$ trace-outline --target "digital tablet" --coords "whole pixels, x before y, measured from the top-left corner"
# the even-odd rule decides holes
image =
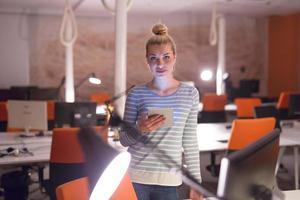
[[[148,108],[148,116],[154,115],[156,114],[163,115],[166,119],[164,123],[161,127],[161,128],[165,128],[170,127],[173,125],[173,109],[169,108]]]

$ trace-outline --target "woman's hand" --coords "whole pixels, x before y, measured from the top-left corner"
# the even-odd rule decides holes
[[[199,193],[192,189],[190,191],[190,199],[195,200],[204,200],[204,199],[203,195]]]
[[[153,131],[157,129],[163,125],[166,119],[163,115],[157,115],[159,114],[149,116],[146,114],[144,114],[138,121],[137,126],[140,132],[143,133],[149,132]]]

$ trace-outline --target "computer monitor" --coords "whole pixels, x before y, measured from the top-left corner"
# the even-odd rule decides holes
[[[7,101],[8,119],[8,127],[13,128],[20,128],[26,130],[41,130],[45,131],[48,129],[47,124],[48,123],[47,118],[47,105],[46,101],[34,101],[14,100],[9,100]]]
[[[10,99],[17,100],[30,100],[30,95],[31,91],[36,89],[39,87],[35,86],[14,86],[10,87]]]
[[[237,151],[230,154],[222,160],[217,192],[217,196],[222,199],[241,199],[245,200],[252,199],[272,199],[268,197],[277,189],[276,186],[275,171],[279,149],[279,132],[277,128],[256,142],[253,143],[243,149]]]
[[[40,88],[32,89],[30,92],[30,100],[58,100],[58,98],[59,92],[57,88],[53,88],[47,87],[49,88]]]
[[[0,89],[0,101],[8,101],[6,100],[10,99],[10,90],[8,89]]]
[[[89,125],[93,126],[97,125],[97,120],[96,111],[97,103],[93,102],[76,102],[72,103],[64,102],[56,102],[55,105],[55,113],[54,126],[59,128],[64,127],[79,127],[85,125]]]
[[[289,98],[288,107],[288,111],[289,115],[293,118],[298,118],[299,120],[300,116],[300,94],[291,94]]]
[[[277,109],[274,105],[261,105],[263,106],[258,106],[254,108],[254,114],[255,118],[273,117],[277,120],[276,121],[275,128],[279,128],[277,129],[281,130],[280,119],[279,115],[279,111]]]
[[[246,90],[252,93],[257,93],[259,92],[259,88],[260,82],[258,79],[241,79],[239,85],[240,83],[240,89],[242,90]]]

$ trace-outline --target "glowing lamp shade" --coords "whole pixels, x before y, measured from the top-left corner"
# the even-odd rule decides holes
[[[227,73],[224,73],[222,77],[223,79],[224,80],[225,80],[229,78],[229,73],[225,72]]]
[[[210,70],[203,70],[200,75],[201,80],[206,81],[210,81],[212,79],[213,75],[212,71]]]
[[[130,162],[131,157],[129,153],[127,152],[122,152],[114,159],[112,161],[107,167],[100,177],[93,190],[90,197],[90,200],[105,200],[109,199],[117,188],[119,184],[123,178],[126,172]]]
[[[101,84],[101,80],[95,77],[89,77],[89,82],[93,84],[97,84],[97,85]]]
[[[85,160],[85,170],[86,170],[89,182],[90,191],[92,191],[90,198],[90,200],[106,200],[110,198],[113,194],[122,180],[126,172],[130,162],[131,157],[128,152],[124,152],[120,153],[115,149],[102,140],[100,136],[95,131],[92,127],[81,127],[81,128],[78,134],[78,139],[83,151]]]

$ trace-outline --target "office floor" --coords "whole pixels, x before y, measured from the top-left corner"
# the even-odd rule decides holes
[[[283,158],[283,161],[284,169],[279,171],[277,178],[277,180],[279,187],[283,190],[290,190],[294,189],[294,159],[291,151],[288,150],[285,154]],[[203,181],[203,185],[209,190],[216,193],[218,179],[216,177],[212,177],[210,173],[206,170],[206,166],[210,163],[210,154],[206,153],[203,153],[199,156],[201,156],[201,170]],[[36,183],[30,185],[30,189],[29,200],[49,200],[49,197],[39,189],[39,185]],[[181,199],[187,198],[188,196],[188,187],[186,186],[182,186],[179,191]],[[222,154],[221,153],[217,155],[217,162],[219,163],[220,160],[222,156]],[[35,182],[37,179],[37,174],[33,173],[32,178]],[[4,199],[0,196],[0,200]],[[47,177],[47,173],[45,175],[46,179]],[[47,172],[46,168],[45,172]]]

